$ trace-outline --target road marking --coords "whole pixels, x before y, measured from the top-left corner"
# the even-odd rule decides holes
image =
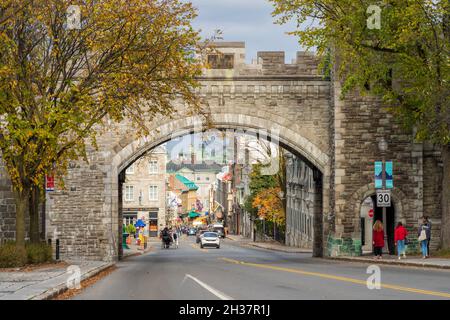
[[[313,276],[322,278],[335,280],[352,283],[359,284],[366,286],[367,284],[366,280],[362,280],[351,278],[320,273],[315,272],[311,272],[298,269],[292,269],[283,267],[279,267],[271,265],[262,264],[246,262],[227,258],[218,258],[224,261],[231,263],[260,268],[269,269],[299,274]],[[382,284],[380,287],[394,290],[427,295],[437,296],[441,297],[450,298],[450,293],[441,292],[425,290],[420,289],[412,288],[389,284]]]
[[[196,282],[205,289],[217,297],[222,300],[234,300],[233,298],[214,288],[205,283],[189,274],[187,274],[186,273],[185,278],[189,278]]]
[[[197,250],[201,250],[199,251],[206,253],[208,252],[208,250],[201,248],[198,246],[194,244],[191,244],[191,247]]]

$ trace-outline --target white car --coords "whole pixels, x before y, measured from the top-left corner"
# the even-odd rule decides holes
[[[200,247],[203,248],[207,246],[209,246],[216,247],[218,250],[220,247],[220,238],[217,232],[204,232],[200,237]]]

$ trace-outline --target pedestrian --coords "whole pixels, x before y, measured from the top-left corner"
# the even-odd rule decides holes
[[[431,256],[430,255],[430,248],[431,238],[432,224],[428,216],[424,216],[424,218],[429,227],[429,232],[427,234],[427,257]]]
[[[176,229],[173,233],[173,238],[175,243],[175,247],[178,248],[179,244],[179,238],[177,230]]]
[[[406,237],[408,233],[406,229],[403,225],[402,222],[398,222],[394,235],[395,245],[397,246],[398,258],[400,261],[402,254],[404,259],[405,257],[406,259],[406,250],[405,243]]]
[[[373,227],[373,238],[374,254],[377,259],[382,259],[382,252],[384,245],[384,231],[382,222],[380,220],[376,220]]]
[[[428,249],[429,247],[428,242],[430,241],[427,239],[431,239],[431,225],[428,220],[427,222],[427,217],[423,217],[422,222],[418,229],[418,239],[421,245],[422,255],[423,255],[423,259],[425,259],[429,257],[429,253]]]

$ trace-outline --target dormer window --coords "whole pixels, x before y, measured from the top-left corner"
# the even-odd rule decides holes
[[[233,69],[234,65],[234,54],[210,54],[212,55],[208,55],[208,65],[209,65],[211,69]]]

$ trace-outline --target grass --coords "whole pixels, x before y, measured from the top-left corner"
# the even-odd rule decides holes
[[[433,257],[444,258],[446,258],[450,259],[450,249],[443,249],[439,250],[432,254]]]

